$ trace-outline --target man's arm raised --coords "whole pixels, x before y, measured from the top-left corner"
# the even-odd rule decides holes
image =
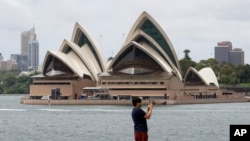
[[[145,116],[144,117],[144,118],[149,119],[150,119],[151,115],[152,115],[153,103],[152,101],[151,101],[148,106],[147,112]]]

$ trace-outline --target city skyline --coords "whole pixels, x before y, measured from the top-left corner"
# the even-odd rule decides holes
[[[213,0],[204,2],[196,0],[187,1],[162,1],[154,2],[146,0],[142,2],[136,1],[124,1],[118,2],[111,0],[101,1],[88,1],[86,2],[74,0],[70,1],[51,1],[45,0],[43,1],[17,0],[7,1],[0,1],[0,9],[7,12],[1,12],[0,16],[4,19],[0,21],[0,50],[5,60],[9,59],[11,54],[20,54],[20,33],[29,29],[35,24],[36,26],[36,32],[39,36],[40,55],[40,65],[44,60],[45,55],[48,50],[57,50],[60,46],[63,39],[71,38],[71,32],[74,26],[75,22],[78,22],[86,28],[99,45],[100,50],[106,58],[113,56],[118,52],[128,34],[127,31],[140,12],[146,11],[152,15],[158,22],[165,32],[167,32],[179,59],[184,57],[183,50],[190,49],[190,57],[197,62],[204,59],[214,58],[214,47],[218,41],[232,41],[234,48],[241,48],[245,53],[245,64],[250,64],[250,58],[247,53],[250,51],[248,38],[250,34],[249,8],[250,2],[246,0],[232,1],[217,1]],[[46,6],[48,10],[44,11]]]
[[[37,40],[37,34],[35,32],[35,25],[34,27],[27,31],[23,31],[21,34],[21,55],[27,56],[27,66],[26,70],[37,70],[39,66],[39,42]]]
[[[243,65],[245,61],[244,58],[245,60],[244,51],[240,48],[233,48],[233,46],[231,42],[229,41],[221,41],[223,42],[218,42],[216,47],[215,45],[215,59],[217,60],[218,64],[222,64],[224,62],[229,63],[233,65]]]

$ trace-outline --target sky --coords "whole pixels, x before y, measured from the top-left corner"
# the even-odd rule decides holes
[[[231,41],[234,48],[241,48],[245,53],[245,63],[250,65],[250,0],[158,0],[0,0],[0,50],[5,60],[9,60],[11,54],[21,54],[21,32],[29,30],[35,26],[35,30],[39,44],[39,52],[40,50],[39,61],[42,65],[47,50],[58,51],[64,39],[71,40],[74,26],[77,21],[91,36],[97,43],[99,49],[105,59],[111,56],[115,56],[121,48],[128,34],[134,23],[143,11],[148,12],[162,28],[169,38],[176,52],[178,59],[182,59],[184,56],[183,50],[190,49],[190,56],[193,61],[197,62],[211,58],[214,58],[214,48],[218,42],[225,41]]]

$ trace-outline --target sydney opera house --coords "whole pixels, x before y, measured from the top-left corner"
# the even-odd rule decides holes
[[[185,76],[181,76],[181,72],[180,64],[173,46],[165,32],[160,26],[147,12],[143,12],[137,19],[129,32],[125,41],[118,53],[112,59],[107,62],[103,57],[95,41],[81,25],[76,22],[73,32],[71,40],[64,40],[61,45],[58,51],[47,51],[42,67],[42,74],[33,77],[33,82],[30,86],[30,99],[38,99],[44,96],[50,95],[52,89],[56,88],[60,90],[60,96],[69,99],[79,99],[82,95],[87,96],[96,96],[96,92],[90,93],[95,90],[107,90],[108,94],[113,98],[119,98],[129,96],[138,96],[144,98],[163,98],[167,99],[186,98],[201,98],[205,95],[207,98],[221,95],[217,79],[211,68],[204,68],[199,71],[190,67]]]

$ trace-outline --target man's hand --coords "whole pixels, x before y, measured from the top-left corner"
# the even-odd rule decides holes
[[[153,101],[150,100],[148,106],[147,110],[148,109],[149,110],[153,108]]]
[[[144,118],[149,119],[150,119],[152,113],[153,105],[153,101],[150,101],[148,105],[148,107],[146,115],[145,114]]]

